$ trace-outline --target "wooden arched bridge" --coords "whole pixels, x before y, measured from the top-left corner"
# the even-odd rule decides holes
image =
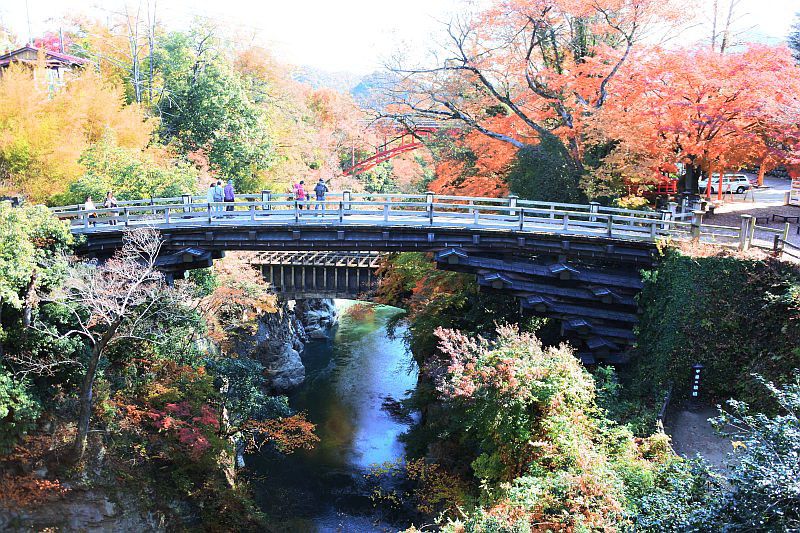
[[[574,341],[586,360],[613,358],[633,342],[637,313],[636,297],[642,285],[639,270],[652,266],[657,259],[658,239],[709,239],[741,247],[770,244],[753,239],[753,218],[743,217],[741,228],[703,225],[701,213],[681,214],[674,209],[657,212],[604,207],[595,203],[586,205],[547,203],[508,198],[481,198],[427,194],[407,195],[330,194],[324,202],[302,201],[265,191],[258,195],[238,195],[234,203],[207,203],[204,197],[190,196],[123,202],[116,208],[87,210],[79,205],[52,208],[56,215],[70,222],[72,231],[84,237],[77,253],[100,258],[111,256],[121,245],[125,228],[147,225],[159,229],[165,241],[161,267],[168,275],[182,274],[185,270],[207,266],[227,250],[262,251],[257,262],[271,283],[287,295],[354,296],[367,289],[374,280],[377,253],[411,251],[432,252],[439,268],[475,274],[482,290],[499,291],[519,299],[521,306],[531,312],[561,320],[563,333]]]

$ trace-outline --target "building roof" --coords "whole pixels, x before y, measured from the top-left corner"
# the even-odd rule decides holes
[[[67,66],[80,66],[90,62],[86,59],[71,55],[44,49],[45,60],[48,66],[56,66],[60,65]],[[39,49],[29,45],[27,45],[16,50],[0,55],[0,68],[8,66],[12,62],[34,63],[31,60],[24,57],[28,53],[32,52],[38,55]]]

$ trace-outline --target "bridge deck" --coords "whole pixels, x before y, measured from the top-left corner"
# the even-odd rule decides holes
[[[610,241],[635,241],[653,243],[659,238],[692,239],[737,246],[749,245],[772,248],[785,237],[785,230],[767,229],[774,233],[775,242],[753,240],[753,231],[743,227],[731,227],[703,224],[701,215],[695,214],[691,223],[669,211],[656,212],[603,207],[596,203],[587,205],[538,202],[507,198],[488,198],[436,195],[429,193],[419,195],[393,194],[382,195],[341,193],[329,195],[325,201],[297,201],[289,195],[264,192],[259,195],[238,195],[234,203],[207,203],[203,197],[192,196],[121,202],[117,208],[87,210],[81,205],[52,208],[59,218],[70,220],[73,233],[91,235],[119,232],[124,227],[148,224],[163,230],[183,228],[234,228],[274,227],[293,228],[319,226],[394,228],[447,228],[474,231],[490,230],[515,234],[541,234],[570,237],[595,237]]]

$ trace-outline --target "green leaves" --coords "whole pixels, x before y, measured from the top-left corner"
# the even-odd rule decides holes
[[[41,408],[37,400],[30,395],[24,382],[15,380],[0,368],[0,454],[8,453],[16,443],[18,439],[35,426],[35,422],[41,412]]]
[[[256,102],[260,95],[249,92],[245,82],[216,51],[222,44],[216,36],[197,27],[188,34],[172,33],[162,40],[157,63],[164,76],[164,87],[167,95],[158,106],[162,120],[162,134],[166,140],[176,140],[186,152],[201,151],[207,157],[210,168],[225,177],[234,177],[238,192],[255,192],[260,186],[259,173],[271,166],[274,153],[274,143],[268,131],[266,113]]]
[[[44,206],[27,206],[15,209],[5,202],[0,204],[0,306],[7,305],[18,309],[22,306],[23,293],[31,282],[34,271],[38,273],[36,282],[49,286],[55,283],[65,271],[61,255],[69,249],[74,241],[67,226],[56,218]]]
[[[118,200],[138,199],[152,197],[173,197],[193,192],[197,181],[197,171],[186,163],[158,162],[141,151],[119,147],[109,131],[97,144],[89,147],[82,156],[80,162],[86,169],[85,174],[69,187],[68,192],[56,200],[65,204],[82,203],[90,195],[99,206],[108,191],[113,191]]]

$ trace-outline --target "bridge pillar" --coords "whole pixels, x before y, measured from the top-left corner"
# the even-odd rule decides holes
[[[520,198],[516,195],[509,195],[508,200],[508,206],[511,208],[517,207],[518,198]],[[509,211],[509,215],[512,216],[516,216],[516,210],[513,209]]]
[[[678,214],[678,205],[680,205],[676,202],[669,202],[668,205],[668,209],[672,215],[671,219],[675,219],[677,214]]]

